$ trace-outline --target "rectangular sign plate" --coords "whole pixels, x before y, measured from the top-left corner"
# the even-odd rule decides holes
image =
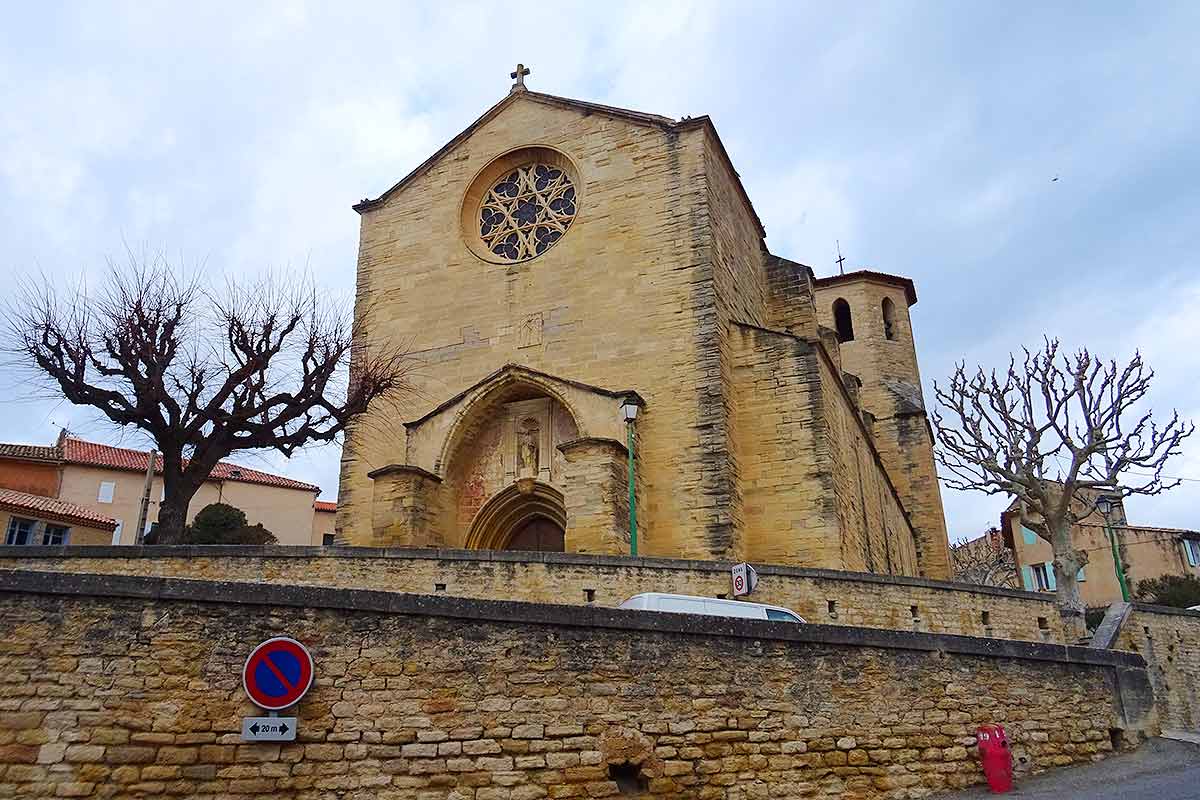
[[[297,717],[248,717],[242,719],[242,740],[252,742],[285,741],[294,741],[296,737]]]

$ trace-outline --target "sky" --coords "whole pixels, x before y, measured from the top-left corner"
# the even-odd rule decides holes
[[[1157,373],[1150,399],[1155,409],[1200,420],[1200,155],[1200,3],[991,4],[893,2],[841,4],[791,2],[423,3],[30,3],[9,7],[0,35],[0,270],[9,277],[39,274],[71,284],[94,279],[128,246],[164,252],[173,262],[212,276],[306,269],[332,299],[352,297],[358,230],[353,202],[380,194],[506,94],[517,61],[531,66],[530,89],[675,117],[710,114],[764,224],[771,252],[809,264],[820,275],[834,274],[837,241],[851,270],[865,267],[914,278],[920,300],[912,312],[927,400],[957,362],[1003,367],[1009,352],[1053,336],[1107,357],[1126,358],[1138,349]],[[51,443],[62,425],[95,440],[144,448],[137,433],[116,431],[86,410],[17,392],[11,372],[0,395],[0,441]],[[1200,529],[1200,434],[1166,472],[1190,479],[1165,496],[1128,501],[1131,522]],[[241,455],[233,460],[320,484],[325,499],[337,497],[338,450],[328,445],[295,456]],[[943,490],[951,539],[976,535],[997,521],[1004,499]]]

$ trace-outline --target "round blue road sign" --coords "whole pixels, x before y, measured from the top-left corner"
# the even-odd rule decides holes
[[[309,651],[299,642],[288,637],[276,637],[263,642],[255,648],[247,659],[243,671],[243,682],[246,693],[253,702],[266,710],[275,711],[289,707],[299,701],[310,687],[314,676],[314,664]]]

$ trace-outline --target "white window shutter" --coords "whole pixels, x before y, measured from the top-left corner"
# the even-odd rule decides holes
[[[107,504],[113,502],[115,489],[115,483],[110,481],[103,481],[99,483],[98,502]]]

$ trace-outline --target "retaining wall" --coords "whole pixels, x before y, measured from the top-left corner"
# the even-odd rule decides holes
[[[206,547],[27,547],[0,552],[0,568],[265,582],[281,584],[373,589],[485,599],[614,606],[636,593],[654,591],[713,596],[730,594],[730,563],[703,561],[501,551],[369,548],[210,546]],[[890,575],[756,565],[762,582],[751,600],[792,608],[810,622],[1035,641],[1063,642],[1063,628],[1052,595]]]
[[[1135,654],[1054,645],[905,632],[323,588],[118,576],[11,571],[0,577],[0,795],[25,797],[265,795],[288,798],[421,798],[527,800],[545,797],[910,798],[983,780],[973,750],[977,723],[1005,723],[1022,769],[1090,761],[1157,729],[1143,660]],[[316,661],[316,685],[297,708],[299,739],[286,744],[247,744],[240,741],[240,718],[256,712],[243,697],[239,672],[253,645],[281,633],[308,644]]]

